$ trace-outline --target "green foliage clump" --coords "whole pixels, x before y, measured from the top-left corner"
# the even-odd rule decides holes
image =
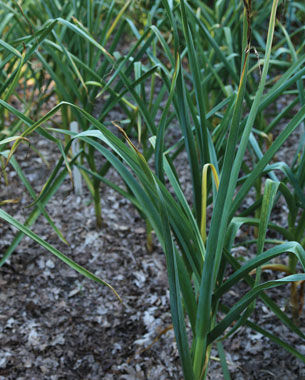
[[[74,263],[28,229],[42,212],[62,241],[63,236],[48,215],[45,206],[74,167],[79,169],[93,197],[98,225],[102,222],[99,187],[102,181],[131,201],[146,221],[149,231],[154,230],[164,251],[167,263],[173,324],[185,379],[204,379],[208,372],[212,344],[216,344],[226,380],[230,378],[221,341],[244,325],[262,333],[304,362],[305,358],[297,349],[249,320],[259,297],[281,322],[304,340],[304,334],[297,326],[264,291],[271,288],[292,283],[292,307],[296,319],[299,306],[295,289],[304,285],[305,251],[305,171],[304,128],[301,133],[300,143],[290,165],[276,161],[275,156],[296,129],[304,126],[305,113],[304,78],[304,28],[300,25],[305,10],[300,2],[290,3],[279,12],[279,0],[261,2],[222,0],[208,3],[200,0],[123,2],[74,1],[62,3],[49,0],[38,4],[28,1],[19,6],[16,2],[0,3],[4,36],[0,43],[1,73],[1,152],[3,167],[10,162],[33,198],[33,211],[24,226],[0,208],[0,217],[18,228],[20,232],[1,260],[2,265],[26,234],[78,271],[93,280],[106,283]],[[58,145],[62,155],[40,194],[37,197],[18,164],[14,153],[17,146],[34,132]],[[233,254],[237,234],[243,226],[255,226],[254,238],[241,244],[254,247],[256,253],[246,260]],[[183,151],[187,156],[185,170],[189,172],[193,199],[188,201],[178,174],[178,159]],[[240,280],[249,284],[249,291],[229,309],[223,299]],[[285,200],[288,210],[287,226],[271,222],[273,209],[280,196]],[[51,94],[56,96],[58,104],[47,113],[34,119],[30,110],[34,106],[38,111]],[[19,89],[21,82],[26,87],[30,80],[36,90],[46,86],[42,97],[20,96]],[[261,279],[261,271],[267,268],[280,269],[288,276],[263,283]],[[123,186],[112,183],[105,175],[112,166],[123,178]],[[289,266],[274,267],[273,259],[288,252]],[[123,115],[122,120],[111,123],[110,111],[119,106]],[[284,97],[288,105],[273,115],[269,112]],[[23,104],[23,113],[10,103],[14,95]],[[52,122],[52,116],[61,111],[61,126]],[[120,44],[127,32],[132,41],[128,47]],[[78,152],[71,151],[72,141],[80,141]],[[79,126],[79,133],[69,128],[75,120]],[[179,129],[179,137],[173,142],[173,129]],[[211,220],[207,220],[207,206],[212,210]],[[269,239],[270,230],[277,234],[277,239]],[[5,149],[10,141],[15,141],[12,150]],[[112,123],[119,132],[119,136],[111,130]],[[103,166],[95,157],[104,156]],[[212,171],[213,181],[207,174],[209,167]],[[14,22],[15,28],[9,29],[8,22]],[[287,21],[282,22],[283,11]]]

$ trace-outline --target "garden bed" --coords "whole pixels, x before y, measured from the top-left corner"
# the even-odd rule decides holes
[[[101,229],[96,228],[94,209],[88,193],[78,196],[73,193],[70,181],[66,180],[56,195],[47,206],[47,210],[70,244],[66,246],[60,241],[43,217],[39,218],[32,230],[71,258],[111,284],[123,299],[122,305],[109,289],[82,277],[30,239],[25,238],[0,272],[1,294],[0,305],[1,309],[0,332],[1,350],[0,379],[126,379],[182,379],[177,349],[171,324],[168,286],[164,255],[156,240],[152,252],[147,252],[145,225],[134,208],[118,194],[106,186],[101,186],[103,225]],[[305,365],[266,338],[248,328],[242,328],[238,333],[224,342],[232,379],[272,379],[278,376],[289,379],[304,379]],[[40,190],[58,156],[55,147],[34,138],[30,141],[44,154],[50,165],[50,169],[25,145],[19,146],[16,157],[37,192]],[[286,328],[260,302],[251,319],[296,347],[305,354],[305,344]],[[20,204],[4,206],[6,210],[23,222],[30,210],[26,207],[31,201],[12,170],[9,175],[9,186],[2,188],[1,197],[20,198]],[[16,233],[14,228],[0,220],[1,234],[1,251],[5,249]],[[289,295],[289,288],[280,287],[268,292],[284,311]],[[222,379],[221,367],[215,351],[212,355],[209,379],[213,380]],[[238,299],[244,290],[236,287],[228,294],[233,299]],[[110,171],[108,176],[116,182],[121,182],[115,172]],[[239,254],[249,255],[249,251],[241,246]],[[264,281],[275,276],[271,272],[264,274]],[[304,313],[299,320],[300,327],[304,325]],[[287,153],[291,148],[291,144],[287,144]],[[298,141],[296,136],[291,143]]]

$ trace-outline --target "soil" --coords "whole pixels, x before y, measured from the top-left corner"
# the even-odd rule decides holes
[[[26,236],[0,271],[0,309],[0,380],[45,379],[85,379],[126,380],[183,379],[170,316],[168,283],[164,255],[156,239],[151,252],[147,251],[145,225],[132,205],[111,189],[101,184],[103,224],[101,229],[96,228],[94,209],[89,193],[85,192],[80,196],[73,193],[71,184],[68,178],[47,206],[48,213],[67,239],[69,246],[61,242],[43,216],[39,217],[32,230],[66,255],[112,285],[123,299],[121,304],[111,290],[81,276]],[[238,332],[224,342],[231,377],[236,380],[263,379],[305,379],[305,364],[260,334],[244,326]],[[33,136],[30,141],[42,153],[49,163],[49,169],[42,161],[40,157],[25,145],[20,146],[15,157],[38,194],[55,164],[59,153],[54,146]],[[15,172],[11,169],[8,174],[9,183],[7,187],[1,184],[0,199],[20,198],[20,203],[1,207],[23,223],[31,209],[27,207],[32,201],[20,182]],[[256,310],[251,319],[297,348],[305,356],[305,343],[283,326],[262,303],[258,302]],[[18,231],[0,219],[0,258]],[[280,287],[267,292],[284,311],[289,295],[289,288]],[[223,379],[217,352],[213,348],[209,380]],[[245,290],[242,286],[231,290],[230,297],[238,299]],[[289,153],[299,138],[296,133],[291,142],[287,144]],[[115,172],[111,171],[107,175],[116,182],[121,181]],[[235,251],[251,255],[243,246],[236,246]],[[299,321],[300,327],[305,333],[303,312]],[[269,272],[264,275],[264,281],[275,276]],[[185,173],[186,189],[188,179]]]

